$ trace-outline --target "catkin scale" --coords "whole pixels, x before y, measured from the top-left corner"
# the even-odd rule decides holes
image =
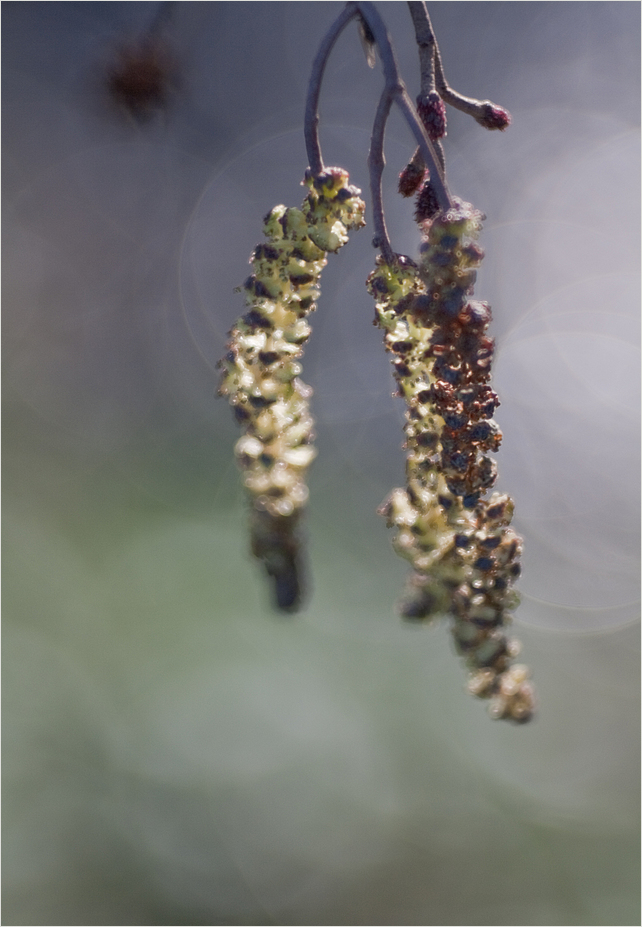
[[[234,448],[250,503],[251,549],[273,579],[277,607],[288,610],[297,608],[303,595],[301,514],[308,500],[306,473],[317,452],[313,445],[314,423],[308,407],[312,389],[301,381],[299,360],[311,329],[307,319],[320,295],[319,280],[329,252],[336,252],[348,239],[348,231],[364,226],[364,207],[357,188],[350,186],[348,174],[339,168],[329,168],[317,176],[307,175],[304,182],[310,189],[300,209],[277,206],[264,218],[265,242],[257,245],[251,257],[252,272],[243,285],[248,309],[231,330],[225,354],[219,363],[222,373],[218,394],[227,397],[244,432]]]

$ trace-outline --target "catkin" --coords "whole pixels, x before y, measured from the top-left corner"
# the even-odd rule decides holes
[[[408,619],[426,619],[449,613],[456,647],[470,670],[469,691],[478,697],[489,698],[492,716],[523,722],[533,715],[534,698],[527,667],[512,662],[520,646],[503,633],[519,600],[512,586],[520,571],[521,540],[510,527],[514,505],[508,496],[493,493],[487,501],[482,498],[496,480],[496,464],[487,454],[498,449],[502,434],[491,416],[499,402],[489,383],[494,342],[485,335],[492,315],[487,304],[471,299],[477,270],[484,254],[477,242],[483,216],[471,206],[457,200],[453,208],[421,222],[423,235],[419,264],[399,255],[393,267],[380,260],[366,283],[375,300],[375,323],[383,329],[386,349],[391,353],[399,394],[406,401],[406,488],[395,489],[379,510],[394,530],[393,547],[413,566],[401,604],[401,614]]]
[[[309,498],[305,475],[316,454],[309,400],[313,390],[300,380],[302,351],[311,331],[308,319],[320,295],[319,280],[329,252],[336,252],[348,239],[348,231],[363,226],[365,206],[356,187],[350,186],[347,171],[330,167],[318,176],[305,175],[309,191],[300,209],[277,206],[264,218],[265,242],[256,247],[250,259],[253,271],[244,284],[248,309],[231,330],[226,354],[219,363],[222,371],[219,393],[228,399],[245,433],[234,448],[250,501],[251,550],[274,580],[276,606],[294,610],[300,603],[302,593],[301,514]]]

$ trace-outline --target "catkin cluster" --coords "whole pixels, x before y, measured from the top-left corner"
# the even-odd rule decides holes
[[[482,497],[496,481],[496,466],[487,453],[498,449],[502,434],[492,417],[499,402],[489,383],[494,341],[485,335],[492,315],[487,304],[472,300],[473,285],[483,252],[476,241],[483,216],[471,206],[456,200],[454,208],[421,222],[423,235],[419,264],[400,256],[393,267],[380,261],[367,283],[376,303],[375,323],[385,331],[385,347],[392,355],[398,393],[406,401],[406,488],[395,489],[379,510],[396,531],[393,541],[396,551],[411,563],[412,570],[400,611],[407,618],[428,619],[439,614],[451,614],[454,643],[470,669],[469,689],[474,695],[491,699],[490,712],[495,717],[527,722],[533,714],[533,694],[525,665],[511,664],[520,647],[503,633],[519,600],[512,586],[520,571],[521,540],[509,526],[514,506],[508,496],[495,493],[486,501]]]
[[[317,176],[305,176],[309,191],[300,209],[277,206],[264,218],[265,242],[257,245],[250,259],[253,271],[243,285],[248,309],[231,330],[226,354],[219,363],[222,373],[219,393],[227,397],[245,434],[236,444],[235,452],[251,502],[251,529],[252,551],[275,581],[277,606],[287,609],[296,608],[301,596],[301,560],[300,515],[309,497],[305,474],[316,454],[309,399],[313,391],[298,378],[302,370],[299,359],[311,331],[307,316],[317,307],[320,274],[327,261],[326,252],[336,252],[348,239],[348,230],[364,226],[364,205],[357,188],[350,186],[347,172],[330,167]]]

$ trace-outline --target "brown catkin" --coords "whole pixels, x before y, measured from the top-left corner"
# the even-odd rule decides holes
[[[487,453],[497,450],[502,435],[492,417],[499,400],[490,385],[493,342],[485,334],[492,315],[488,306],[472,299],[473,285],[483,253],[477,242],[483,216],[470,205],[457,200],[452,209],[421,222],[423,237],[419,264],[399,255],[393,267],[380,260],[367,285],[375,300],[376,322],[384,331],[384,345],[391,354],[399,394],[406,401],[406,488],[394,490],[379,511],[395,529],[393,544],[397,552],[411,563],[412,569],[401,605],[401,614],[408,619],[429,619],[441,614],[450,614],[454,640],[470,671],[469,691],[480,698],[489,698],[491,716],[524,723],[534,712],[534,697],[526,666],[511,663],[520,648],[504,633],[519,599],[512,586],[520,571],[521,540],[510,527],[514,504],[508,496],[496,493],[484,500],[496,477],[496,466]]]

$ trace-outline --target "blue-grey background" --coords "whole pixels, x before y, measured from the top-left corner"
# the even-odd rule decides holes
[[[631,2],[430,3],[447,75],[456,89],[508,107],[515,122],[506,133],[490,133],[451,110],[446,148],[451,190],[487,213],[477,295],[493,304],[501,447],[499,487],[516,498],[516,526],[525,538],[523,601],[515,627],[539,689],[540,718],[524,729],[493,722],[464,691],[464,674],[445,627],[408,628],[393,613],[405,572],[375,507],[403,478],[402,413],[363,281],[373,267],[372,227],[358,232],[326,269],[303,378],[313,385],[320,454],[311,474],[310,543],[314,590],[306,612],[287,620],[273,613],[261,572],[247,554],[244,502],[231,452],[238,433],[227,405],[216,397],[216,362],[243,301],[232,289],[244,280],[265,211],[280,202],[298,206],[305,167],[302,118],[309,67],[322,34],[343,5],[334,2],[176,3],[165,33],[181,68],[170,106],[143,125],[115,111],[106,98],[103,76],[121,41],[141,36],[159,6],[154,3],[3,3],[4,213],[4,913],[5,924],[639,924],[639,629],[639,4]],[[322,98],[322,141],[326,163],[343,165],[367,195],[366,153],[382,73],[368,70],[353,26],[336,47]],[[418,243],[410,204],[396,197],[394,179],[412,150],[409,132],[395,113],[389,125],[385,195],[393,247],[413,255]],[[410,93],[419,89],[416,52],[406,3],[377,4],[391,30]]]

